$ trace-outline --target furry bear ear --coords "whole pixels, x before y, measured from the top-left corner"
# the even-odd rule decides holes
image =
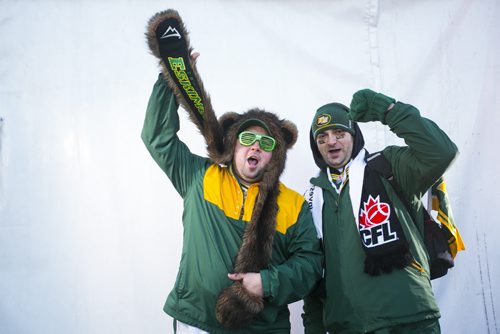
[[[282,120],[281,123],[281,130],[284,140],[285,140],[287,149],[290,149],[296,143],[298,136],[298,132],[297,128],[294,123],[291,122],[287,120]]]
[[[241,115],[235,112],[226,112],[219,118],[219,122],[222,128],[223,135],[227,133],[231,126],[237,122],[241,116]]]

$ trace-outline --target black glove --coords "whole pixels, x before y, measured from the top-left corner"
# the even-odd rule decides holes
[[[149,20],[146,34],[149,47],[152,53],[161,60],[163,74],[169,83],[177,98],[182,97],[179,102],[194,118],[198,125],[202,126],[203,122],[203,117],[206,108],[210,107],[206,97],[201,80],[191,61],[190,54],[192,50],[189,44],[188,34],[181,18],[177,11],[170,9],[156,14]]]
[[[195,66],[194,57],[191,57],[192,48],[189,42],[188,33],[178,12],[172,9],[168,9],[152,16],[148,22],[146,34],[147,42],[152,54],[160,60],[163,75],[169,86],[173,91],[179,104],[188,112],[191,119],[203,135],[207,143],[207,148],[210,158],[214,161],[219,161],[224,149],[222,129],[213,110],[209,97],[205,90],[201,79]]]

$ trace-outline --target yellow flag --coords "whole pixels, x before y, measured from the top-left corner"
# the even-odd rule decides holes
[[[465,246],[458,229],[454,222],[452,212],[447,193],[445,181],[443,177],[440,177],[436,183],[431,187],[432,205],[432,210],[438,211],[437,220],[441,223],[442,227],[445,227],[444,232],[447,237],[453,259],[459,251],[465,250]]]

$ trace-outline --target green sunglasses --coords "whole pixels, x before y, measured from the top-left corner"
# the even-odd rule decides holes
[[[240,144],[245,146],[249,146],[253,145],[258,140],[260,145],[261,149],[267,152],[272,152],[276,145],[276,140],[272,137],[248,131],[243,131],[238,136]]]

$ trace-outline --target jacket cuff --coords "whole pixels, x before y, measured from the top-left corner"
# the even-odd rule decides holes
[[[269,270],[265,269],[260,271],[261,278],[263,291],[263,297],[269,300],[272,300],[273,297],[272,292],[270,279],[270,275]]]
[[[387,124],[386,120],[386,116],[388,111],[388,109],[391,104],[396,102],[396,100],[395,99],[380,93],[377,93],[374,97],[371,103],[371,109],[375,111],[379,114],[379,120],[385,125]]]

